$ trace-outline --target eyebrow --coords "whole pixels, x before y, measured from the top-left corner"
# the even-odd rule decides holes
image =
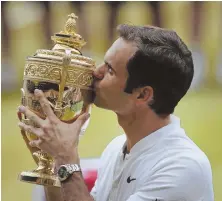
[[[111,66],[111,64],[106,61],[103,62],[116,73],[115,69]]]

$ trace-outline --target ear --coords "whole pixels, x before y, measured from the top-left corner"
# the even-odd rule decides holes
[[[137,89],[137,93],[136,91],[137,97],[136,96],[137,100],[137,103],[141,104],[143,103],[147,104],[147,103],[152,101],[153,97],[153,88],[149,86],[147,86]]]

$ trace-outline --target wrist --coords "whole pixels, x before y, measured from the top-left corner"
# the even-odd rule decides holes
[[[78,165],[80,164],[80,160],[78,155],[76,152],[75,154],[71,154],[66,156],[62,155],[64,156],[59,156],[55,157],[55,164],[57,170],[61,165],[70,164],[78,164]]]

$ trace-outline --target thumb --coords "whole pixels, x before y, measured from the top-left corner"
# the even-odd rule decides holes
[[[81,128],[88,119],[89,119],[90,115],[89,113],[83,113],[83,114],[79,116],[75,122],[72,124],[78,124],[80,127]]]

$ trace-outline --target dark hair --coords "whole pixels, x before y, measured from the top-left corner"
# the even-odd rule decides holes
[[[133,90],[140,87],[151,86],[154,91],[153,101],[148,105],[159,115],[167,115],[173,113],[175,107],[183,96],[184,96],[190,87],[194,72],[193,62],[191,53],[187,47],[175,31],[149,26],[135,26],[122,24],[117,27],[120,36],[125,40],[133,42],[137,45],[138,49],[134,55],[129,60],[127,64],[128,76],[125,89],[125,93],[132,93]]]

